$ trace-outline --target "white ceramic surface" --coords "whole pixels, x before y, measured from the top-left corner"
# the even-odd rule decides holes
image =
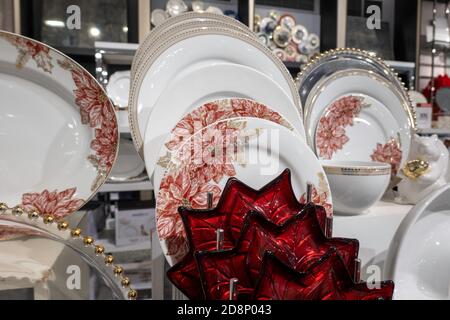
[[[130,71],[118,71],[111,75],[108,81],[106,88],[107,92],[109,96],[116,106],[121,108],[125,108],[128,106],[130,82]]]
[[[362,214],[382,197],[388,186],[390,179],[390,165],[382,163],[373,162],[347,161],[320,160],[329,181],[335,210],[337,214],[355,215]]]
[[[145,169],[145,165],[144,163],[135,150],[134,145],[130,140],[122,138],[120,142],[119,152],[117,160],[112,170],[110,175],[109,180],[113,182],[124,182],[130,179],[138,177]]]
[[[146,57],[151,54],[152,48],[162,41],[167,40],[173,30],[181,30],[186,29],[186,24],[190,25],[194,22],[198,23],[201,22],[218,22],[217,26],[223,27],[227,26],[232,29],[238,30],[251,36],[254,34],[248,27],[237,20],[226,16],[203,12],[187,12],[178,16],[169,18],[161,24],[152,29],[145,38],[138,48],[133,59],[131,70],[131,76],[134,78],[135,71]]]
[[[216,63],[195,69],[187,68],[172,80],[170,85],[162,92],[154,107],[154,111],[148,117],[144,143],[144,157],[148,174],[152,175],[162,146],[170,132],[181,118],[204,103],[225,98],[243,98],[250,99],[271,107],[275,111],[281,114],[297,131],[301,136],[305,137],[302,119],[291,99],[278,84],[261,72],[245,66],[227,63]]]
[[[0,95],[3,100],[0,110],[0,143],[2,156],[0,158],[0,175],[2,179],[0,186],[0,201],[5,202],[10,206],[21,205],[58,218],[66,216],[76,211],[93,196],[106,179],[116,158],[118,147],[117,139],[118,135],[117,122],[113,106],[103,89],[88,72],[69,58],[48,46],[30,39],[0,31]]]
[[[271,181],[287,168],[291,169],[293,189],[298,198],[305,197],[307,182],[314,184],[313,201],[317,201],[326,207],[328,215],[332,216],[331,198],[327,181],[321,165],[311,150],[307,146],[303,139],[288,129],[273,122],[266,120],[254,118],[235,118],[217,122],[198,132],[189,139],[176,151],[172,155],[160,187],[157,197],[157,227],[163,250],[170,264],[174,263],[184,256],[187,251],[181,219],[176,209],[181,205],[190,206],[194,208],[205,208],[206,204],[205,200],[208,192],[213,193],[213,202],[216,204],[224,186],[230,176],[234,176],[256,190]],[[214,154],[226,155],[225,160],[213,156],[216,160],[209,158],[210,152],[205,152],[201,158],[189,156],[191,148],[201,148],[208,151],[213,145],[215,150]],[[230,153],[225,149],[236,144],[240,146],[237,153]],[[212,166],[213,170],[206,170],[202,164]],[[217,141],[227,141],[224,145]],[[223,147],[224,151],[218,152]]]
[[[391,243],[385,266],[386,273],[385,277],[393,280],[395,284],[394,299],[401,300],[417,299],[421,300],[440,299],[450,300],[450,257],[448,253],[450,249],[450,184],[436,191],[418,203],[406,216],[399,227]]]
[[[206,29],[198,28],[194,30],[181,31],[155,50],[154,55],[147,60],[136,73],[131,90],[134,94],[130,94],[130,126],[136,147],[142,153],[142,136],[146,129],[148,117],[161,93],[178,73],[188,67],[192,69],[221,62],[226,62],[244,65],[253,68],[266,74],[282,87],[284,91],[290,94],[300,113],[302,113],[297,91],[292,78],[283,64],[266,47],[253,37],[248,36],[224,28],[210,28]],[[140,73],[143,77],[141,82]]]

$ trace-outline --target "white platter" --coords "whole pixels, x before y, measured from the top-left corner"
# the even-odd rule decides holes
[[[297,90],[291,76],[282,62],[269,50],[255,38],[227,29],[213,28],[199,28],[191,30],[177,32],[175,36],[171,37],[157,49],[151,57],[141,64],[134,77],[130,91],[129,111],[130,119],[130,127],[135,145],[142,156],[142,136],[145,131],[148,117],[161,93],[177,74],[188,67],[192,70],[206,65],[210,65],[219,62],[226,62],[244,65],[253,68],[266,74],[282,87],[284,91],[290,94],[300,113],[302,113]]]
[[[129,140],[121,137],[119,151],[117,160],[110,174],[109,181],[114,182],[126,182],[130,180],[135,181],[138,176],[139,178],[145,169],[145,165],[144,163],[137,153],[131,140]]]
[[[189,68],[179,74],[161,94],[154,107],[154,111],[148,116],[144,145],[144,157],[148,174],[151,176],[155,167],[159,154],[164,142],[172,129],[182,117],[207,102],[225,98],[243,98],[250,99],[271,107],[275,111],[281,114],[298,132],[304,138],[305,133],[301,116],[292,100],[278,84],[261,72],[245,66],[228,63],[216,63],[211,65],[207,65],[192,71]]]
[[[447,185],[429,195],[415,206],[402,221],[390,245],[385,265],[385,277],[393,280],[395,283],[394,300],[428,300],[432,299],[445,300],[450,299],[449,287],[450,279],[450,257],[448,253],[450,249],[450,235],[449,231],[450,225],[450,185]]]
[[[120,108],[127,108],[128,106],[129,95],[130,81],[130,71],[118,71],[111,75],[108,81],[106,88],[107,92],[109,96],[116,106]]]
[[[156,45],[161,41],[167,40],[167,36],[171,30],[176,28],[182,30],[186,28],[184,24],[189,24],[192,22],[218,22],[218,26],[222,27],[227,26],[230,28],[238,30],[249,35],[254,35],[248,27],[237,20],[227,16],[203,12],[187,12],[178,16],[172,17],[168,19],[161,24],[152,29],[150,33],[145,38],[138,48],[133,59],[131,70],[131,74],[134,78],[135,71],[139,66],[145,57],[151,53],[152,47]]]
[[[350,69],[337,72],[333,75],[317,83],[308,97],[305,109],[305,127],[310,145],[315,148],[317,154],[325,159],[389,162],[393,167],[393,174],[397,173],[408,157],[413,133],[413,124],[409,115],[409,104],[398,91],[384,78],[372,72],[359,69]],[[318,143],[314,139],[320,124],[321,138],[318,144],[322,145],[322,151],[316,148]],[[329,118],[324,114],[328,108],[333,108],[334,112],[330,112]],[[323,150],[332,149],[332,153]]]
[[[189,206],[193,208],[207,208],[207,193],[213,193],[213,206],[217,203],[223,188],[229,177],[235,177],[257,190],[275,178],[286,168],[291,169],[293,190],[299,199],[305,196],[307,183],[311,182],[315,186],[313,201],[321,202],[327,209],[327,214],[332,215],[332,203],[327,180],[320,163],[302,138],[283,126],[267,120],[247,117],[224,120],[217,122],[198,132],[189,139],[175,152],[171,154],[171,159],[167,165],[167,169],[159,187],[156,209],[158,234],[163,250],[168,262],[172,265],[181,259],[187,252],[187,245],[182,222],[177,210],[179,206]],[[195,149],[195,156],[190,156]],[[221,154],[220,158],[213,156]]]
[[[91,198],[106,180],[117,156],[118,144],[118,128],[114,108],[100,84],[85,70],[68,57],[43,44],[27,38],[5,32],[0,32],[0,94],[3,100],[0,113],[0,144],[2,148],[2,155],[0,159],[0,174],[2,181],[0,188],[1,201],[11,206],[18,205],[60,218],[75,212]]]

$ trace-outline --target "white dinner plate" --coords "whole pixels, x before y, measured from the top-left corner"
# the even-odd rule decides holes
[[[236,98],[224,99],[208,102],[198,107],[184,116],[176,125],[166,137],[159,153],[159,158],[154,171],[153,178],[153,182],[155,194],[159,192],[159,186],[171,157],[171,153],[176,151],[188,139],[197,132],[218,121],[240,117],[265,119],[281,125],[298,134],[298,131],[294,128],[290,122],[279,113],[265,105],[259,102],[253,100]],[[147,166],[148,153],[146,148],[143,148]]]
[[[409,154],[413,130],[413,125],[409,112],[409,103],[386,79],[372,72],[359,69],[350,69],[337,72],[331,76],[324,79],[317,84],[309,94],[305,108],[305,127],[310,145],[316,147],[315,138],[320,119],[324,116],[325,110],[335,103],[335,120],[329,122],[327,133],[323,131],[328,136],[320,142],[324,148],[328,144],[334,151],[332,157],[328,156],[323,158],[335,159],[333,155],[338,155],[339,160],[353,160],[387,162],[391,163],[395,174],[403,165]],[[361,98],[360,103],[371,105],[361,108],[363,117],[357,119],[354,125],[349,124],[360,113],[354,114],[352,110],[359,110],[351,96]],[[352,143],[348,138],[349,133],[354,139]],[[338,100],[347,96],[351,100]],[[316,154],[322,154],[316,149]],[[369,111],[373,106],[374,112]]]
[[[111,75],[107,84],[106,89],[109,96],[116,106],[120,108],[126,108],[128,105],[129,92],[130,82],[130,71],[118,71]]]
[[[450,249],[450,197],[450,185],[446,185],[427,196],[411,209],[398,228],[389,248],[384,268],[385,272],[385,278],[392,279],[395,283],[394,300],[450,300],[449,288],[450,278],[450,257],[448,253]]]
[[[176,75],[188,67],[192,70],[196,68],[221,62],[227,62],[244,65],[258,70],[267,75],[282,87],[284,91],[290,94],[300,113],[302,113],[297,90],[291,76],[282,62],[268,49],[255,38],[229,29],[217,28],[200,28],[178,32],[175,36],[171,37],[155,51],[153,55],[146,60],[137,71],[130,90],[129,112],[130,118],[130,128],[135,145],[142,156],[142,144],[143,134],[147,126],[147,120],[159,96]]]
[[[121,137],[119,152],[117,160],[111,172],[109,179],[112,182],[125,182],[131,180],[135,181],[135,179],[141,175],[145,169],[145,165],[144,163],[135,150],[134,145],[130,140]]]
[[[133,59],[131,70],[131,76],[134,77],[135,71],[139,66],[141,62],[151,51],[154,46],[157,46],[160,41],[167,40],[167,36],[171,30],[176,28],[180,30],[186,29],[184,25],[193,22],[204,22],[209,21],[211,22],[216,21],[218,26],[223,27],[227,25],[230,28],[238,30],[249,35],[255,35],[246,25],[235,19],[227,16],[214,14],[215,13],[197,12],[187,12],[178,16],[172,17],[162,23],[151,30],[140,45],[137,50]]]
[[[0,31],[0,95],[3,101],[0,110],[0,144],[2,148],[0,160],[0,175],[2,179],[0,186],[0,201],[12,206],[18,205],[60,218],[75,212],[91,198],[106,180],[116,159],[118,147],[118,128],[114,108],[102,86],[84,69],[71,59],[46,45],[25,37]]]
[[[302,118],[292,100],[278,84],[261,72],[242,65],[227,63],[217,63],[192,70],[188,68],[175,77],[167,88],[161,94],[155,104],[154,111],[148,116],[144,147],[145,151],[144,156],[148,175],[152,174],[156,164],[161,147],[172,129],[182,117],[201,105],[207,102],[225,98],[244,98],[254,100],[270,107],[288,120],[303,138],[305,135]]]
[[[156,209],[158,234],[164,254],[171,265],[179,261],[186,253],[188,249],[182,222],[177,210],[179,206],[188,206],[194,208],[207,208],[207,193],[213,193],[213,206],[217,203],[223,188],[230,177],[235,177],[253,188],[258,189],[278,176],[284,169],[289,168],[292,174],[292,184],[294,192],[299,199],[304,198],[308,181],[315,186],[313,201],[319,202],[327,208],[327,214],[332,215],[332,203],[327,180],[323,170],[317,158],[301,137],[277,123],[262,119],[245,117],[225,120],[217,122],[196,133],[181,146],[177,151],[172,154],[158,192]]]

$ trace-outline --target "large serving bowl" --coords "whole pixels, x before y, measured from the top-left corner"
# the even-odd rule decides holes
[[[348,214],[352,215],[365,213],[365,211],[381,198],[389,184],[391,173],[391,166],[388,164],[376,162],[348,161],[323,160],[321,163],[327,176],[330,186],[335,212],[341,214]]]

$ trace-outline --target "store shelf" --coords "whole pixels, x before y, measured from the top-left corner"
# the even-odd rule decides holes
[[[122,246],[117,246],[108,239],[100,239],[95,242],[97,242],[101,244],[105,247],[105,252],[112,253],[112,254],[121,252],[142,251],[146,251],[151,250],[151,243],[150,241],[146,242],[142,242],[137,244]]]
[[[418,134],[427,135],[432,135],[434,134],[444,136],[450,135],[450,129],[444,128],[432,128],[428,129],[418,129]]]
[[[144,191],[153,190],[153,186],[151,182],[147,180],[145,181],[138,182],[118,183],[106,183],[100,188],[99,192],[125,192],[140,191]]]
[[[132,288],[136,290],[151,290],[152,288],[152,283],[150,282],[140,282],[136,283],[132,283]]]

